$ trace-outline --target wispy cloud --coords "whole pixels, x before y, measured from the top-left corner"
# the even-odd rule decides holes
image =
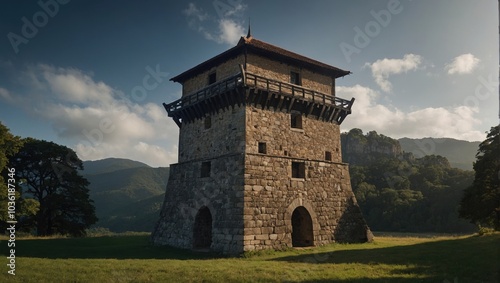
[[[193,3],[189,3],[188,7],[183,12],[187,19],[189,27],[201,33],[206,39],[222,44],[236,44],[240,37],[245,34],[245,28],[243,25],[243,14],[245,11],[247,6],[240,1],[230,1],[227,3],[220,1],[214,1],[212,5],[214,9],[212,14],[207,12],[200,7]]]
[[[9,91],[7,89],[0,87],[0,98],[8,102],[12,102],[14,100],[11,95]]]
[[[206,13],[204,12],[193,3],[189,3],[188,8],[186,8],[183,12],[186,16],[190,17],[194,17],[197,21],[202,22],[208,19],[209,17],[208,13]]]
[[[484,140],[485,134],[480,131],[475,130],[481,122],[475,117],[478,112],[477,108],[466,106],[458,106],[446,108],[440,107],[430,107],[416,110],[409,112],[404,112],[397,108],[389,106],[383,105],[377,102],[380,97],[380,93],[370,88],[359,85],[349,87],[337,86],[337,95],[344,97],[353,97],[357,99],[352,108],[353,112],[344,122],[341,126],[343,130],[349,130],[352,128],[359,128],[365,131],[374,130],[385,135],[395,138],[408,137],[412,138],[433,137],[446,137],[472,141],[477,141]]]
[[[150,103],[142,104],[136,102],[122,92],[109,86],[103,82],[95,81],[91,74],[72,68],[57,68],[53,66],[40,64],[35,66],[31,66],[20,75],[26,79],[25,84],[29,88],[22,92],[11,93],[6,89],[0,87],[0,99],[15,105],[25,105],[23,110],[40,118],[50,123],[58,137],[68,142],[83,160],[92,160],[110,157],[122,157],[141,161],[154,166],[166,166],[176,161],[177,149],[177,134],[167,134],[177,132],[177,127],[166,115],[163,108],[158,105]]]
[[[407,54],[401,59],[390,59],[386,58],[378,60],[371,64],[366,62],[365,67],[369,67],[371,69],[373,78],[383,91],[388,92],[392,92],[392,84],[389,80],[390,75],[405,73],[409,71],[417,69],[421,65],[422,61],[422,57],[419,55],[411,54]]]
[[[476,58],[473,54],[469,53],[465,54],[463,54],[456,57],[453,60],[450,64],[446,65],[445,70],[447,70],[448,74],[452,75],[455,74],[469,74],[473,72],[478,66],[480,59]]]

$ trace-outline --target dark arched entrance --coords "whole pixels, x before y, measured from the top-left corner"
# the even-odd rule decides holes
[[[198,212],[195,218],[193,233],[193,248],[197,249],[210,248],[212,241],[212,216],[207,206],[203,206]]]
[[[314,245],[313,236],[313,229],[312,220],[310,215],[306,208],[302,206],[299,206],[293,211],[292,216],[292,245],[295,247],[301,247],[312,246]]]

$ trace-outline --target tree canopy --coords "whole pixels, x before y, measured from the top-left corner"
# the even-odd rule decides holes
[[[460,207],[460,216],[479,226],[490,227],[500,231],[500,126],[492,127],[485,140],[479,146],[474,165],[475,177],[472,185],[465,190]]]
[[[425,232],[473,232],[474,226],[459,218],[458,211],[459,202],[465,188],[471,184],[473,179],[473,172],[452,168],[445,157],[432,155],[416,158],[410,153],[403,152],[398,141],[372,131],[364,135],[360,129],[354,129],[347,133],[342,133],[342,156],[344,161],[350,163],[350,174],[352,187],[357,200],[370,228],[376,231]]]
[[[8,227],[6,221],[11,220],[31,219],[34,216],[38,210],[38,202],[33,199],[27,199],[22,196],[20,187],[14,182],[7,181],[10,179],[14,181],[17,180],[15,171],[9,172],[12,169],[9,163],[9,159],[16,154],[23,145],[23,141],[19,136],[15,136],[11,134],[9,129],[0,122],[0,203],[5,204],[0,206],[0,228],[3,230]],[[14,191],[15,211],[14,219],[9,219],[8,207],[8,203],[12,201],[12,194],[9,198],[9,191]],[[6,184],[15,185],[11,187]],[[9,177],[9,173],[13,178]],[[22,228],[22,224],[18,226]]]
[[[51,235],[57,233],[78,236],[84,235],[86,229],[97,221],[93,204],[89,197],[88,181],[78,174],[78,170],[83,168],[82,162],[73,150],[55,143],[31,138],[25,138],[23,147],[11,159],[11,166],[15,167],[18,180],[22,182],[23,194],[25,198],[33,198],[39,202],[39,209],[34,220],[36,224],[36,235]]]

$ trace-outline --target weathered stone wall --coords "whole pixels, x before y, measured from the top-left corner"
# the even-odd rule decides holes
[[[205,123],[207,118],[195,120],[189,123],[184,123],[180,131],[179,142],[179,162],[211,158],[236,153],[243,153],[245,149],[245,108],[236,106],[235,108],[227,111],[223,110],[216,114],[209,116],[211,127],[205,130]]]
[[[304,68],[300,68],[284,63],[276,61],[253,54],[248,54],[247,59],[247,71],[271,79],[287,83],[290,83],[290,71],[298,72],[301,77],[302,86],[323,93],[335,95],[334,78],[316,73]]]
[[[306,208],[312,218],[314,245],[321,245],[336,242],[362,242],[367,240],[368,229],[361,214],[351,189],[347,164],[318,161],[307,161],[298,159],[252,155],[247,155],[245,162],[245,189],[244,220],[245,226],[244,247],[245,251],[273,248],[278,249],[285,247],[292,247],[292,213],[297,207],[302,206]],[[291,161],[304,161],[306,168],[306,178],[302,179],[291,178]]]
[[[292,247],[292,212],[301,205],[308,211],[312,219],[314,246],[335,242],[353,242],[366,241],[369,236],[369,231],[358,207],[350,183],[348,165],[341,163],[340,148],[340,134],[338,125],[303,117],[303,131],[290,128],[290,114],[263,110],[247,106],[247,152],[245,160],[244,215],[245,229],[244,250]],[[305,178],[292,178],[292,162],[303,162],[305,166]],[[267,154],[258,154],[258,141],[266,142]],[[324,150],[332,150],[332,161],[324,161]]]
[[[271,109],[265,110],[249,105],[222,110],[210,116],[210,128],[205,127],[205,118],[182,124],[179,141],[179,163],[171,166],[170,176],[161,215],[152,237],[153,243],[159,245],[170,245],[183,248],[192,248],[195,219],[201,208],[207,207],[212,216],[212,240],[210,249],[228,254],[236,254],[245,251],[292,246],[292,214],[296,208],[303,207],[312,218],[312,244],[319,245],[335,242],[357,242],[370,240],[370,233],[352,192],[347,164],[341,163],[340,132],[338,125],[302,115],[302,129],[291,128],[291,114]],[[303,86],[325,93],[334,93],[334,79],[310,71],[253,55],[248,55],[247,71],[275,80],[289,82],[291,70],[300,72]],[[239,64],[244,64],[244,56],[240,55],[217,67],[217,81],[239,72]],[[210,70],[184,82],[183,95],[191,93],[208,85],[208,75],[214,70]],[[292,162],[298,162],[304,165],[304,177],[292,178]],[[205,177],[201,172],[205,162],[210,162],[210,173]],[[259,143],[265,143],[265,153],[259,153]],[[330,152],[331,160],[326,160],[326,152]]]
[[[211,164],[211,173],[209,177],[200,177],[201,165],[202,161],[186,162],[172,165],[164,202],[159,220],[152,236],[153,243],[157,245],[169,245],[189,249],[193,248],[193,232],[196,213],[203,207],[208,207],[212,216],[212,243],[210,249],[227,254],[237,254],[243,252],[243,194],[244,154],[234,154],[209,160]]]
[[[326,151],[330,152],[332,157],[331,161],[338,162],[342,161],[340,146],[340,130],[338,125],[302,116],[302,129],[291,128],[291,114],[289,113],[263,110],[252,106],[248,106],[246,112],[246,121],[247,125],[246,140],[246,152],[251,153],[258,153],[258,142],[266,142],[267,154],[271,155],[316,160],[324,160]]]
[[[180,131],[179,146],[179,163],[172,165],[164,202],[160,218],[152,238],[154,243],[160,245],[169,245],[185,248],[193,248],[193,233],[196,213],[204,206],[208,207],[212,215],[212,250],[228,254],[235,254],[243,252],[243,201],[245,132],[245,108],[236,106],[234,109],[224,110],[210,116],[210,128],[205,129],[205,120],[201,119],[188,123],[184,123]],[[201,164],[205,162],[210,162],[210,171],[209,176],[203,177]]]
[[[183,85],[182,96],[188,95],[205,87],[208,86],[208,76],[215,71],[216,73],[216,80],[219,81],[231,76],[235,74],[240,72],[239,64],[244,65],[244,55],[242,54],[206,71],[195,76],[185,81]]]

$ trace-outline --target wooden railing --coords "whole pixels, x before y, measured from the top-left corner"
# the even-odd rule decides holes
[[[199,102],[205,100],[209,98],[217,95],[220,93],[234,89],[239,86],[243,85],[243,79],[241,73],[238,73],[225,79],[210,85],[204,88],[193,93],[183,97],[169,104],[166,104],[165,107],[168,113],[171,113],[181,109],[182,108]]]
[[[305,100],[326,104],[335,105],[342,108],[346,108],[350,109],[353,101],[346,100],[338,97],[313,90],[302,86],[269,79],[261,76],[246,72],[245,76],[246,78],[246,85],[252,87],[265,90],[271,92],[278,92],[283,94],[287,94],[295,97],[299,97]]]
[[[353,100],[347,100],[333,96],[333,95],[320,92],[301,86],[270,79],[248,72],[243,71],[215,83],[193,93],[185,96],[169,104],[164,104],[165,108],[169,114],[177,111],[187,106],[192,105],[210,98],[219,94],[242,86],[264,90],[270,92],[275,92],[294,97],[318,103],[332,105],[349,110],[353,104]]]

